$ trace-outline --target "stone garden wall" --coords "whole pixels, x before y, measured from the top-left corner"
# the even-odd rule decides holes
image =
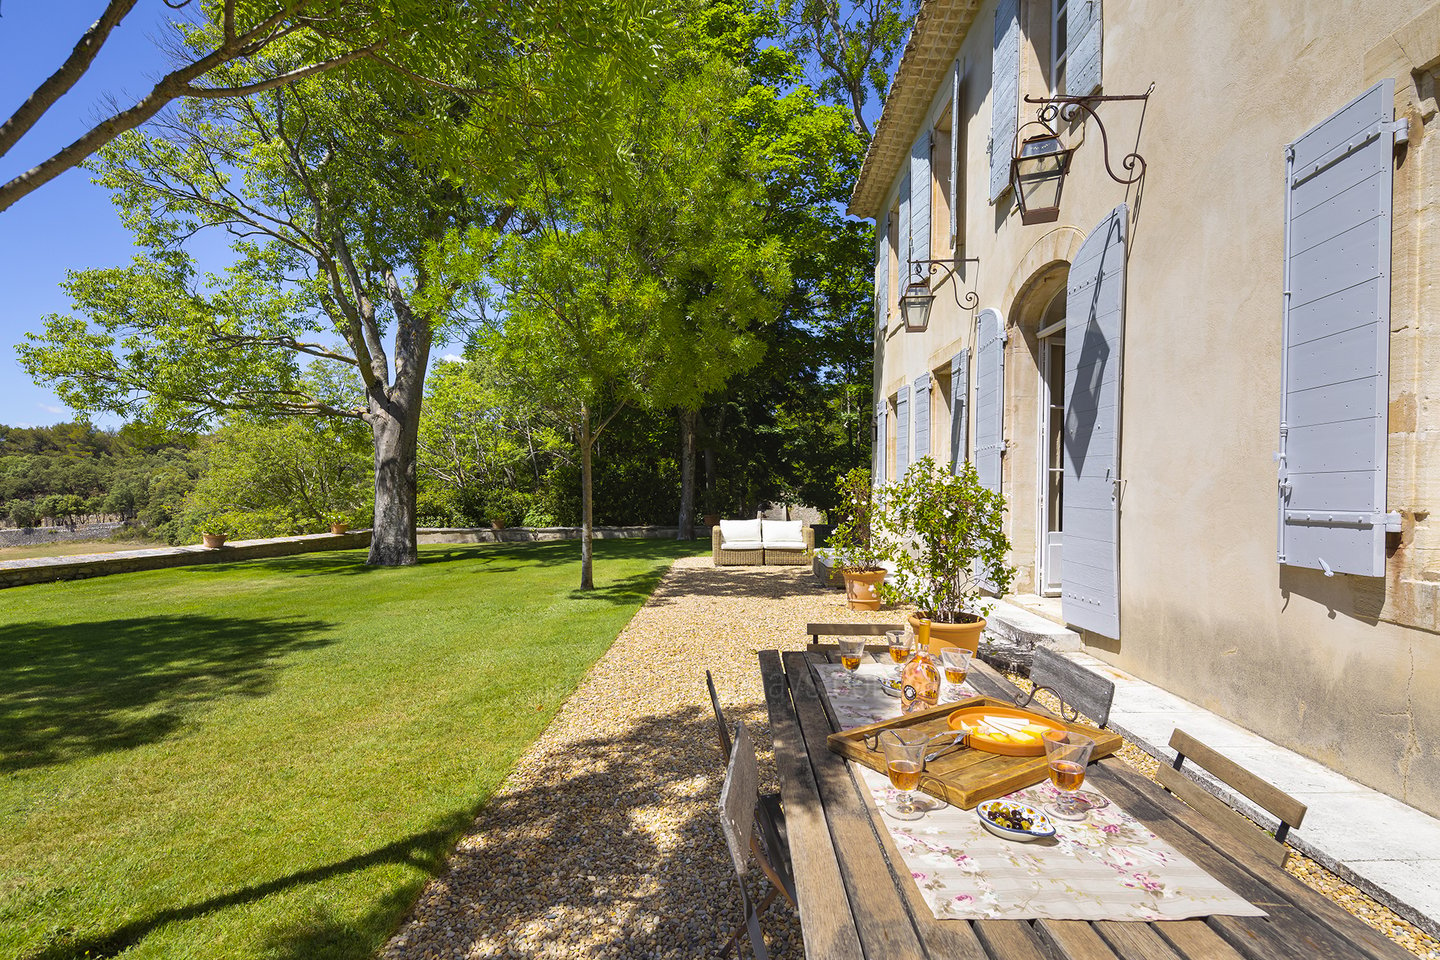
[[[61,542],[102,540],[109,538],[126,525],[124,520],[84,522],[72,524],[52,523],[31,527],[0,527],[0,547],[10,547]]]

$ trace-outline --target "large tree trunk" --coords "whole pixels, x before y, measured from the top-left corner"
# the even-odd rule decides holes
[[[696,442],[698,411],[681,408],[679,415],[681,450],[680,468],[681,472],[681,485],[677,540],[692,540],[695,535],[695,500]]]
[[[416,453],[418,430],[418,403],[402,406],[372,397],[370,405],[370,420],[374,443],[374,524],[367,564],[383,566],[411,565],[417,563],[416,516]]]
[[[586,590],[593,589],[593,517],[592,494],[593,487],[592,456],[594,438],[591,430],[590,411],[587,405],[581,404],[581,417],[580,442],[582,461],[582,563],[580,588]]]

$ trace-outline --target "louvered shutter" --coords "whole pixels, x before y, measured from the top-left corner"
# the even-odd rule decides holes
[[[986,489],[1000,493],[1002,484],[1004,377],[1004,351],[1005,335],[1003,319],[992,307],[980,312],[976,364],[975,431],[975,463],[979,481]],[[977,571],[982,586],[994,592],[997,586],[983,576],[985,571]]]
[[[950,435],[950,465],[952,473],[958,474],[966,457],[966,450],[968,443],[968,388],[969,352],[968,348],[951,358],[951,389],[952,393]]]
[[[1119,638],[1119,439],[1127,219],[1129,209],[1122,203],[1085,238],[1070,268],[1067,280],[1064,444],[1062,613],[1068,623],[1110,638]]]
[[[909,465],[909,439],[910,419],[909,398],[910,390],[908,386],[903,386],[898,390],[896,408],[896,422],[897,438],[895,456],[895,475],[897,479],[902,478]]]
[[[1069,0],[1067,7],[1067,33],[1069,44],[1066,59],[1064,93],[1068,96],[1088,96],[1101,86],[1102,40],[1102,0]]]
[[[908,171],[900,183],[899,195],[898,253],[897,251],[898,269],[897,281],[902,295],[910,273],[909,262],[911,258],[911,201],[910,190],[911,178]]]
[[[958,59],[954,65],[952,88],[951,133],[948,162],[950,166],[949,197],[949,211],[950,215],[949,232],[952,248],[959,251],[963,246],[960,236],[960,222],[958,200],[963,188],[960,184],[962,173],[960,150],[963,132],[960,109],[961,71],[961,64]]]
[[[876,303],[877,326],[882,330],[888,327],[889,313],[889,217],[886,213],[878,223],[877,238]]]
[[[885,405],[882,403],[877,405],[875,416],[875,435],[873,445],[873,462],[872,485],[883,483],[886,479],[886,456],[887,434],[888,425]]]
[[[1280,563],[1365,576],[1384,576],[1392,186],[1394,137],[1392,80],[1385,80],[1302,136],[1287,149],[1288,178],[1280,449]]]
[[[910,203],[912,261],[926,261],[931,259],[931,201],[933,188],[931,164],[932,135],[927,130],[912,146],[910,168],[911,204]]]
[[[914,459],[918,460],[930,454],[930,399],[931,377],[927,372],[914,380]]]
[[[1019,62],[1020,36],[1018,17],[1018,0],[999,0],[995,18],[992,54],[992,98],[990,160],[990,200],[995,202],[1009,185],[1011,159],[1018,123]]]

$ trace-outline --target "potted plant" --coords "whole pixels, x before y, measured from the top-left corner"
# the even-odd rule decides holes
[[[236,526],[230,518],[223,514],[217,514],[207,517],[202,525],[202,544],[207,548],[216,549],[222,547],[227,539],[233,538],[236,534]]]
[[[829,537],[828,545],[835,565],[840,570],[845,582],[847,602],[850,609],[878,610],[882,601],[877,590],[888,574],[883,564],[885,550],[872,529],[875,501],[869,469],[857,467],[841,478],[837,485],[838,507],[841,517]]]
[[[330,511],[323,514],[323,519],[329,526],[331,535],[343,535],[349,530],[349,514],[339,511]]]
[[[914,605],[921,614],[910,618],[913,625],[923,618],[930,621],[931,651],[937,654],[945,646],[961,646],[976,652],[985,621],[980,606],[981,577],[1003,594],[1009,587],[1015,571],[1004,562],[1011,546],[1003,530],[1004,497],[982,486],[973,464],[967,461],[957,475],[940,469],[928,456],[914,463],[901,480],[887,487],[885,507],[877,522],[890,546],[887,557],[893,561],[895,576],[881,587],[884,599]]]

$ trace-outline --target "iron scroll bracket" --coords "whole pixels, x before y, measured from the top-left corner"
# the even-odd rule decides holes
[[[912,271],[911,284],[929,285],[928,278],[944,273],[940,280],[935,284],[936,288],[947,279],[952,281],[952,294],[958,307],[967,310],[977,309],[979,301],[978,294],[973,290],[967,290],[962,300],[956,274],[961,264],[979,264],[979,258],[958,258],[915,260],[909,261]]]
[[[1145,93],[1136,95],[1098,95],[1078,97],[1024,97],[1024,103],[1039,105],[1037,116],[1040,123],[1050,129],[1052,135],[1057,135],[1052,125],[1057,119],[1068,124],[1083,116],[1093,119],[1101,135],[1106,172],[1116,183],[1127,186],[1138,182],[1145,174],[1146,162],[1138,152],[1133,151],[1122,157],[1120,164],[1129,176],[1118,175],[1111,163],[1107,131],[1095,109],[1096,104],[1108,102],[1137,101],[1146,102],[1155,88],[1153,82]]]

